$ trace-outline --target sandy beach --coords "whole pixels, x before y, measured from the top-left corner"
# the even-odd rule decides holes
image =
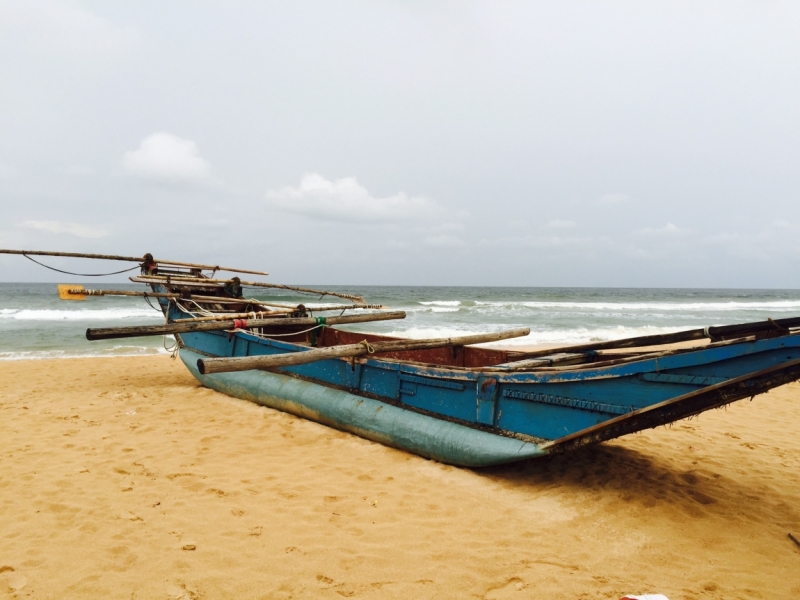
[[[800,595],[800,551],[786,533],[800,534],[800,385],[796,384],[685,421],[554,459],[476,471],[446,466],[202,388],[177,361],[159,357],[2,362],[0,370],[0,598],[527,598],[560,599],[618,598],[627,593],[663,593],[671,600],[701,598],[788,598]]]

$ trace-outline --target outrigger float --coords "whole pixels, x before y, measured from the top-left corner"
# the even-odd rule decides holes
[[[58,286],[63,299],[82,300],[89,296],[138,295],[156,300],[165,316],[165,325],[86,330],[88,340],[171,334],[177,340],[179,356],[194,377],[205,386],[231,396],[287,412],[388,445],[449,464],[480,467],[560,453],[689,417],[800,379],[800,317],[714,327],[529,352],[479,347],[473,345],[528,335],[528,328],[460,338],[410,340],[337,329],[336,325],[404,318],[404,313],[368,304],[358,295],[215,277],[217,271],[263,273],[156,259],[27,251],[1,250],[5,254],[75,256],[140,262],[141,273],[130,280],[147,285],[150,291],[88,290],[76,285]],[[338,297],[349,304],[309,308],[244,298],[241,286],[286,289],[314,295]],[[325,310],[341,313],[336,316],[320,316]]]

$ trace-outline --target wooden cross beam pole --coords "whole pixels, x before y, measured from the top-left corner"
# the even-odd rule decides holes
[[[86,336],[88,340],[95,340],[164,335],[209,331],[218,331],[264,327],[284,327],[346,324],[388,320],[405,318],[406,313],[402,311],[371,313],[323,318],[306,317],[302,318],[234,320],[167,324],[154,326],[136,326],[128,327],[87,329]]]
[[[232,319],[244,319],[261,318],[261,311],[250,311],[252,312],[228,313],[223,313],[207,316],[175,319],[172,321],[178,323],[181,322],[204,321]],[[306,307],[306,311],[311,313],[318,312],[358,309],[386,309],[381,305],[341,305],[336,306],[317,308],[312,308]],[[297,307],[265,303],[260,303],[261,305],[273,307],[277,307],[282,310],[269,311],[271,316],[276,315],[290,314],[298,311]]]
[[[95,254],[46,251],[24,250],[0,249],[0,254],[24,255],[39,256],[52,256],[76,258],[83,258],[109,260],[134,262],[141,263],[144,257],[136,257],[116,255]],[[210,265],[177,261],[162,259],[153,259],[157,264],[220,271],[261,275],[268,275],[268,273],[259,271],[230,268],[216,265]]]
[[[273,311],[258,311],[246,313],[236,313],[224,312],[207,316],[192,317],[173,319],[172,323],[206,322],[211,321],[218,321],[236,319],[257,319],[284,316],[290,314],[294,311],[288,311],[277,310]]]
[[[179,293],[163,293],[123,290],[103,290],[85,289],[81,286],[76,284],[59,284],[59,295],[62,300],[84,300],[88,296],[130,296],[160,298],[183,299]],[[261,305],[260,301],[251,299],[210,296],[192,294],[188,299],[205,304],[248,304]]]
[[[131,281],[138,283],[157,284],[179,285],[183,283],[190,284],[212,286],[230,282],[233,280],[227,279],[197,278],[192,277],[165,275],[141,275],[143,276],[131,277]],[[282,289],[321,296],[334,296],[360,303],[365,303],[364,298],[358,295],[341,292],[337,292],[272,283],[245,281],[240,281],[241,286],[278,289]]]
[[[795,328],[800,327],[800,317],[788,318],[722,326],[709,327],[702,329],[695,329],[672,333],[621,339],[554,348],[528,352],[518,355],[518,360],[533,358],[563,352],[581,352],[601,350],[644,347],[669,344],[703,339],[722,340],[765,332],[782,332],[789,334],[789,328]]]
[[[402,340],[342,345],[267,356],[216,358],[199,359],[197,364],[201,374],[276,368],[310,363],[333,358],[347,358],[391,352],[461,346],[496,341],[525,336],[530,333],[529,327],[501,332],[448,338],[420,340]]]

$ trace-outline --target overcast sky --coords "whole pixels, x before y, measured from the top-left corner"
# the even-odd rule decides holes
[[[800,2],[497,2],[162,2],[0,2],[0,247],[160,256],[269,270],[273,281],[336,284],[711,287],[800,287]],[[0,257],[0,281],[59,279],[19,257]],[[101,266],[54,261],[50,264],[85,269]]]

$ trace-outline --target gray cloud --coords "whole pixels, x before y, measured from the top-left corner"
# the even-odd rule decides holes
[[[26,221],[20,226],[32,229],[54,233],[66,233],[81,238],[91,239],[104,237],[108,235],[107,229],[76,223],[53,221]]]
[[[314,283],[800,287],[800,169],[800,80],[792,76],[800,59],[800,4],[781,0],[767,3],[604,2],[470,3],[276,2],[245,3],[232,10],[214,3],[42,2],[0,2],[0,235],[5,246],[165,256],[265,268],[279,281]],[[0,257],[0,279],[48,278],[13,259]]]
[[[635,232],[635,235],[654,238],[676,238],[688,235],[691,232],[687,229],[678,227],[671,222],[661,227],[654,228],[650,227],[643,228]]]

